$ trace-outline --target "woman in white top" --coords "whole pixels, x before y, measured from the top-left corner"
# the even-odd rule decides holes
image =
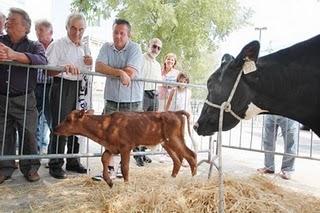
[[[177,77],[179,73],[179,72],[175,67],[177,63],[177,58],[175,54],[173,53],[169,53],[165,56],[164,61],[164,65],[162,71],[162,80],[165,81],[172,82],[176,82]],[[167,102],[169,94],[172,88],[170,86],[163,84],[165,85],[160,86],[159,89],[159,111],[164,111],[165,109],[165,103]]]

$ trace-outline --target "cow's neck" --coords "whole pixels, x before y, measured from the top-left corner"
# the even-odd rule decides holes
[[[253,104],[260,108],[269,112],[277,114],[280,113],[284,115],[287,113],[287,109],[289,101],[288,102],[288,97],[290,97],[289,91],[294,91],[294,85],[297,83],[291,82],[286,77],[290,75],[288,71],[279,69],[280,65],[273,64],[271,65],[263,65],[263,58],[261,59],[262,63],[258,68],[254,81],[250,81],[250,86],[253,90],[255,94],[254,95]]]
[[[310,68],[303,64],[305,59],[302,57],[294,61],[292,54],[286,57],[280,52],[260,58],[258,64],[258,69],[255,74],[251,76],[252,80],[249,80],[250,87],[255,93],[253,101],[253,104],[264,110],[268,110],[272,114],[280,114],[287,117],[292,118],[301,122],[305,120],[309,114],[319,115],[318,110],[320,106],[320,99],[315,100],[307,97],[318,97],[317,93],[320,89],[318,81],[320,78],[320,73],[314,68]]]

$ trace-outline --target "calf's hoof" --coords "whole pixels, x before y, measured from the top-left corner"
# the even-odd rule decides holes
[[[194,167],[192,170],[192,176],[195,176],[197,173],[197,167]]]
[[[177,175],[178,174],[171,174],[171,177],[175,178]]]
[[[113,182],[111,181],[106,183],[108,184],[108,185],[111,189],[113,186]]]
[[[197,170],[196,170],[192,172],[192,176],[198,175],[197,174]]]

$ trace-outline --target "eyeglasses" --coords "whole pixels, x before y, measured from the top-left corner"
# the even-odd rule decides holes
[[[156,45],[152,45],[152,48],[157,49],[160,51],[161,49],[161,47]]]

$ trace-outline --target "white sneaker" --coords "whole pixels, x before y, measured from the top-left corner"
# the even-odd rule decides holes
[[[117,172],[115,174],[116,178],[123,178],[123,177],[120,166],[117,168]]]
[[[40,151],[40,154],[43,155],[47,154],[47,147],[42,147]]]

